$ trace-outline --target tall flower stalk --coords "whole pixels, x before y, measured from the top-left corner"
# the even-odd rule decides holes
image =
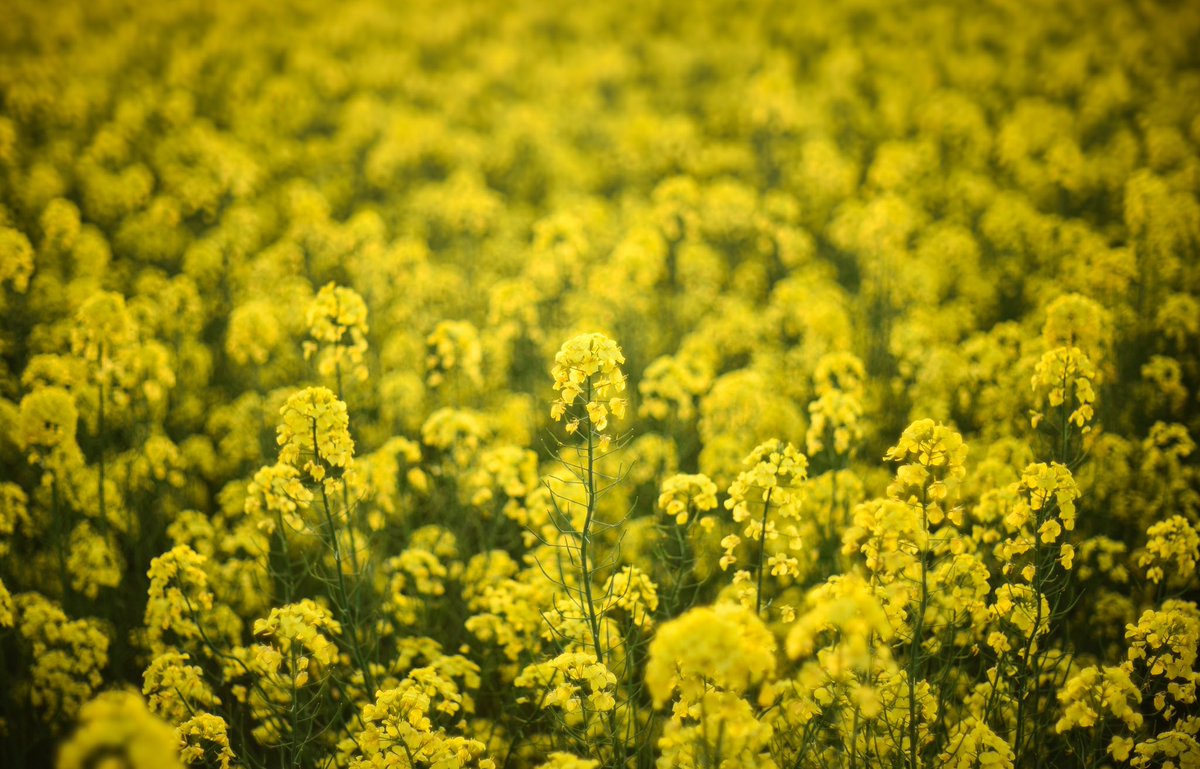
[[[600,473],[599,463],[616,448],[613,435],[608,431],[610,418],[624,419],[627,403],[622,394],[626,386],[626,377],[620,366],[626,361],[616,342],[601,333],[580,334],[567,341],[557,353],[552,371],[554,387],[559,396],[551,405],[551,416],[556,421],[564,421],[570,441],[562,446],[563,460],[581,490],[582,501],[553,498],[560,530],[567,537],[566,547],[578,572],[578,585],[567,590],[573,595],[589,637],[583,641],[601,665],[609,662],[602,631],[604,607],[600,598],[601,591],[596,584],[596,539],[598,500],[615,482]],[[607,715],[614,765],[622,765],[625,741],[618,727],[614,710],[609,708]],[[579,510],[576,504],[582,508],[582,521],[576,526]]]

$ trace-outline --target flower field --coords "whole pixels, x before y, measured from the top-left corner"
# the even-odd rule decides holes
[[[62,2],[8,1],[0,30],[0,765],[65,769],[692,769],[1200,767],[1200,454],[1200,11],[1172,0],[618,1],[565,5],[525,0]]]

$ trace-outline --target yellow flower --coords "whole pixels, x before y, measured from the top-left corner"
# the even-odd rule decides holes
[[[1163,582],[1169,572],[1171,582],[1183,584],[1195,573],[1197,562],[1200,558],[1200,535],[1187,519],[1175,514],[1168,519],[1151,525],[1147,531],[1148,540],[1144,551],[1138,558],[1138,565],[1147,569],[1147,577],[1154,583]]]
[[[70,721],[103,682],[101,671],[108,663],[109,639],[95,620],[69,620],[60,607],[37,593],[21,593],[12,597],[19,631],[32,650],[32,662],[28,672],[29,702],[46,722]]]
[[[61,447],[68,448],[75,444],[78,416],[74,399],[66,390],[60,387],[40,387],[22,398],[18,417],[17,438],[34,462],[44,454]]]
[[[92,599],[96,598],[101,587],[115,587],[120,584],[124,568],[124,561],[114,540],[111,536],[102,537],[94,530],[88,521],[81,521],[70,534],[69,551],[66,564],[72,579],[72,587],[81,594]]]
[[[604,613],[614,613],[619,610],[628,616],[633,625],[647,630],[653,623],[652,614],[657,610],[659,603],[658,588],[648,575],[635,566],[625,566],[606,581],[601,590]]]
[[[1141,726],[1144,717],[1134,708],[1142,702],[1142,695],[1130,678],[1130,672],[1127,666],[1108,666],[1101,668],[1091,666],[1083,669],[1069,679],[1059,691],[1058,698],[1064,709],[1063,715],[1055,725],[1055,730],[1060,733],[1077,728],[1093,728],[1098,720],[1109,716],[1122,722],[1127,729],[1134,730]]]
[[[256,620],[254,624],[254,634],[268,642],[271,648],[285,655],[294,651],[310,654],[321,667],[328,667],[337,662],[339,655],[337,645],[328,637],[341,635],[341,624],[335,620],[329,610],[308,599],[304,599],[299,602],[272,609],[268,617]],[[277,667],[278,659],[276,655],[276,663],[271,667]]]
[[[551,418],[560,422],[578,401],[582,399],[588,428],[595,431],[598,437],[607,429],[609,412],[618,419],[624,418],[625,401],[617,395],[626,388],[626,378],[620,367],[625,360],[617,343],[600,333],[590,333],[576,336],[565,342],[557,354],[551,371],[559,398],[551,404]],[[572,417],[567,424],[568,434],[575,434],[584,422],[585,417],[581,415]]]
[[[322,376],[336,376],[340,379],[343,373],[350,373],[361,381],[366,380],[368,373],[364,357],[368,347],[367,307],[361,296],[351,288],[329,283],[320,289],[307,310],[306,317],[311,342],[307,342],[304,349],[306,358],[321,352],[317,367]]]
[[[811,457],[829,448],[835,455],[846,455],[863,436],[862,424],[865,372],[862,361],[850,353],[838,352],[825,354],[818,362],[814,374],[814,387],[818,397],[809,404],[810,423],[806,438],[806,450]]]
[[[808,477],[808,459],[791,444],[772,439],[757,446],[744,460],[745,468],[730,486],[724,505],[730,510],[734,523],[746,523],[741,534],[751,540],[774,539],[778,534],[777,527],[798,520],[804,496],[804,484]],[[734,558],[733,548],[723,542],[728,558]],[[788,544],[798,551],[801,543],[789,539]],[[767,519],[765,527],[763,522],[764,514]]]
[[[458,373],[471,385],[478,386],[482,383],[483,349],[481,345],[478,330],[468,321],[447,321],[439,322],[425,340],[427,350],[426,361],[427,381],[432,389],[441,386],[448,376]]]
[[[237,306],[230,314],[226,334],[225,349],[231,360],[241,365],[254,364],[260,366],[266,364],[272,355],[280,346],[284,338],[284,331],[271,303],[265,300],[252,300]]]
[[[1134,746],[1134,742],[1131,738],[1117,735],[1113,737],[1107,747],[1107,751],[1115,760],[1123,762],[1128,761],[1131,752]]]
[[[608,410],[604,404],[591,401],[586,404],[586,409],[589,421],[594,425],[597,430],[604,431],[607,427],[607,420]]]
[[[645,675],[646,684],[656,707],[661,707],[678,691],[685,701],[694,702],[708,686],[714,685],[731,692],[742,693],[772,677],[776,666],[774,637],[753,611],[736,604],[721,603],[713,606],[695,608],[660,626],[650,646]]]
[[[535,769],[598,769],[600,760],[581,758],[572,754],[560,751],[554,751],[548,754],[546,761],[538,765]]]
[[[643,373],[639,388],[641,399],[639,416],[666,419],[673,409],[681,421],[695,418],[697,400],[709,389],[713,376],[711,362],[702,356],[681,354],[680,356],[664,356],[653,360]]]
[[[300,471],[292,465],[281,463],[260,468],[247,486],[244,510],[247,515],[257,519],[257,525],[272,533],[278,516],[293,529],[301,529],[304,523],[298,513],[310,504],[314,497],[312,492],[302,484]]]
[[[25,293],[34,270],[34,250],[27,237],[21,231],[5,226],[0,226],[0,286],[8,282],[16,293]]]
[[[954,497],[966,473],[965,466],[967,448],[960,434],[948,427],[928,419],[915,421],[905,429],[898,443],[886,452],[884,459],[904,463],[897,470],[895,479],[887,489],[889,498],[922,509],[930,525],[937,525],[948,516],[956,520],[960,514],[945,504]]]
[[[135,769],[182,769],[176,734],[169,724],[150,713],[140,695],[129,691],[110,691],[100,695],[85,705],[80,712],[79,724],[74,734],[63,744],[58,757],[57,769],[83,769],[87,767],[115,765]]]
[[[218,769],[233,769],[236,758],[230,746],[227,725],[223,718],[206,712],[200,712],[178,725],[177,729],[178,739],[181,746],[180,757],[184,764],[209,766],[209,756],[215,756]]]
[[[1,578],[0,580],[0,628],[11,628],[14,624],[16,620],[14,603],[11,594]]]
[[[986,767],[990,769],[1001,769],[1012,768],[1015,756],[1013,749],[1005,739],[991,730],[984,722],[973,716],[969,716],[951,730],[945,751],[940,757],[943,766],[955,769],[973,769],[977,767]]]
[[[292,394],[280,411],[282,420],[277,429],[280,462],[302,469],[313,481],[322,482],[328,471],[336,468],[344,472],[353,462],[354,442],[348,430],[349,420],[345,403],[337,399],[331,391],[323,387],[309,387]]]
[[[114,372],[116,353],[137,340],[137,330],[134,321],[127,308],[125,297],[115,292],[101,291],[93,294],[82,304],[76,314],[72,338],[72,352],[100,368],[95,374],[101,382],[109,382]]]
[[[617,681],[616,677],[602,662],[598,662],[594,652],[563,652],[552,659],[527,666],[514,681],[512,685],[522,689],[531,689],[535,695],[531,697],[523,697],[521,701],[533,701],[544,709],[554,707],[572,713],[579,710],[585,700],[590,711],[609,711],[616,707],[614,693]]]
[[[1043,411],[1046,407],[1071,409],[1066,421],[1081,430],[1085,430],[1087,425],[1094,418],[1095,386],[1100,378],[1092,362],[1078,347],[1059,347],[1046,352],[1038,362],[1030,384]],[[1040,411],[1035,413],[1034,428],[1045,417]]]
[[[1046,309],[1046,319],[1042,333],[1048,348],[1073,347],[1086,351],[1092,359],[1100,359],[1108,344],[1110,314],[1094,300],[1075,292],[1057,297]]]
[[[149,706],[151,711],[173,723],[179,724],[185,721],[198,709],[207,709],[219,705],[221,701],[204,679],[204,671],[197,665],[190,664],[191,655],[168,649],[155,656],[143,674],[143,694],[149,697]]]
[[[750,704],[734,693],[712,689],[696,697],[695,718],[675,716],[667,720],[657,746],[661,754],[660,767],[686,767],[717,766],[723,769],[776,769],[777,765],[769,752],[770,742],[774,732],[770,724],[758,719]]]
[[[168,639],[194,642],[202,640],[203,631],[198,623],[202,620],[201,613],[212,609],[214,596],[209,587],[208,575],[204,570],[207,558],[186,545],[178,545],[171,550],[153,559],[149,571],[150,584],[144,618],[147,636],[152,651],[161,653],[169,644]]]
[[[693,513],[699,514],[717,508],[717,487],[708,476],[701,474],[675,474],[663,480],[657,503],[660,510],[666,515],[675,519],[676,524],[681,526],[687,524]]]

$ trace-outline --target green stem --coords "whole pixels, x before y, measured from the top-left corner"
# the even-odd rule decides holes
[[[343,614],[344,626],[355,659],[363,673],[365,683],[369,692],[374,692],[375,686],[372,671],[364,656],[358,637],[358,612],[352,610],[351,603],[345,580],[343,562],[337,527],[333,519],[328,495],[325,484],[321,481],[320,485],[323,510],[328,528],[331,548],[334,555],[338,590],[341,601],[340,609]],[[311,422],[314,456],[315,461],[321,462],[317,439],[316,420],[312,418]]]
[[[928,603],[927,550],[921,547],[918,551],[921,578],[920,589],[920,604],[914,620],[913,634],[910,644],[910,655],[908,671],[909,729],[909,761],[911,769],[918,769],[918,727],[916,697],[916,689],[919,676],[921,642],[924,631],[924,617]],[[922,490],[922,525],[921,530],[928,538],[928,482]]]
[[[1062,387],[1063,387],[1064,399],[1061,409],[1061,435],[1060,454],[1059,461],[1065,465],[1070,465],[1067,458],[1069,435],[1069,418],[1067,394],[1068,379],[1065,371],[1064,371]]]
[[[584,594],[585,610],[592,636],[592,644],[597,661],[607,667],[607,661],[603,654],[600,638],[600,623],[593,598],[592,587],[592,574],[588,553],[591,537],[591,528],[596,510],[595,455],[596,453],[595,434],[590,416],[585,416],[585,426],[587,437],[585,490],[586,504],[585,519],[580,535],[580,559],[582,586]],[[615,765],[623,765],[619,757],[622,752],[623,743],[616,728],[615,708],[607,713],[610,738],[612,742],[613,758]],[[592,385],[589,379],[586,389],[587,403],[592,401]]]
[[[603,662],[604,659],[600,642],[599,619],[595,609],[591,586],[592,577],[588,553],[592,521],[595,513],[595,475],[594,471],[595,441],[590,417],[585,417],[585,425],[587,437],[586,452],[585,501],[585,519],[580,535],[580,565],[585,604],[585,613],[589,623],[594,651],[598,662]],[[586,394],[589,403],[591,398],[591,384],[589,380]]]
[[[351,508],[347,483],[342,483],[342,490],[343,504],[346,512],[348,521],[347,532],[350,539],[350,557],[352,568],[357,575],[360,571],[358,560],[358,550],[355,538],[355,526],[351,524]],[[336,361],[335,366],[337,390],[337,396],[340,401],[345,402],[340,361]]]
[[[108,523],[106,507],[105,486],[106,469],[104,458],[104,444],[106,431],[104,405],[104,388],[102,379],[97,379],[98,391],[97,399],[98,411],[97,428],[98,446],[97,452],[98,470],[98,486],[97,490],[98,496],[99,530],[102,535],[106,534]],[[127,533],[136,540],[136,532],[131,531]],[[103,358],[103,353],[101,353],[101,361]]]
[[[769,507],[773,488],[768,488],[763,507],[762,526],[760,534],[760,543],[758,557],[758,567],[756,601],[756,615],[761,615],[762,607],[764,574],[765,570],[765,548]]]
[[[61,525],[59,511],[59,488],[57,475],[53,475],[51,486],[51,509],[52,519],[59,530],[57,538],[57,549],[60,580],[61,584],[63,609],[69,614],[68,603],[71,588],[67,564],[66,545],[70,535],[68,528]]]
[[[850,750],[849,765],[850,769],[857,769],[857,754],[856,749],[857,735],[859,723],[859,708],[855,707],[853,716],[850,743]]]
[[[1033,649],[1042,619],[1042,587],[1044,583],[1044,575],[1041,538],[1035,529],[1034,536],[1034,569],[1033,600],[1035,604],[1034,624],[1025,644],[1020,660],[1024,669],[1021,673],[1020,689],[1018,693],[1016,735],[1014,748],[1016,760],[1013,765],[1019,765],[1026,752],[1024,747],[1029,693],[1025,686],[1032,685],[1032,708],[1034,719],[1037,715],[1040,683],[1038,680],[1040,664],[1035,665],[1031,660],[1034,654]],[[1040,766],[1040,751],[1034,749],[1035,766]],[[1034,730],[1033,740],[1036,745],[1041,730]],[[1040,514],[1036,522],[1038,530],[1045,519]],[[1043,514],[1047,511],[1044,505]]]
[[[321,487],[323,507],[329,531],[332,550],[334,554],[338,589],[346,634],[350,642],[351,650],[359,667],[363,671],[364,681],[370,691],[376,689],[371,668],[364,656],[358,639],[357,612],[352,611],[348,592],[345,581],[343,563],[337,529],[332,517],[328,496],[322,483]]]
[[[675,570],[668,606],[672,615],[678,614],[681,610],[679,603],[691,565],[689,555],[688,536],[695,520],[695,512],[689,504],[689,519],[685,528],[673,523],[669,523],[673,531],[677,552],[673,554],[671,558]]]
[[[287,537],[284,527],[286,525],[281,511],[277,510],[277,531],[284,563],[283,564],[285,571],[282,582],[283,583],[284,603],[288,604],[292,603],[292,573],[290,553],[287,541]]]
[[[294,643],[290,649],[290,661],[289,668],[291,688],[291,699],[289,711],[291,723],[291,731],[289,745],[292,767],[300,767],[302,762],[301,747],[297,744],[298,740],[299,726],[298,689],[296,685],[296,653]]]

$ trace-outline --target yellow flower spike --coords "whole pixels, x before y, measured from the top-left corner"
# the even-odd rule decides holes
[[[133,692],[117,690],[103,693],[85,705],[80,712],[79,723],[73,735],[63,744],[58,756],[57,769],[83,769],[87,767],[116,765],[133,769],[182,769],[176,732],[170,725],[150,712],[141,696]]]
[[[314,671],[321,675],[324,670],[337,663],[339,655],[336,645],[324,634],[341,635],[341,627],[328,610],[309,599],[304,599],[300,602],[272,609],[268,617],[257,620],[254,625],[254,634],[265,642],[257,646],[256,659],[268,672],[290,675],[296,686],[306,685]]]
[[[16,434],[25,449],[35,448],[52,449],[75,441],[78,416],[74,399],[66,389],[58,387],[41,387],[24,396],[21,401]]]
[[[118,293],[106,291],[93,293],[80,307],[75,318],[76,325],[72,334],[72,351],[89,362],[98,366],[103,380],[108,383],[116,372],[116,355],[122,348],[137,341],[137,329],[136,324],[127,307],[125,297]]]
[[[1014,751],[1005,738],[993,732],[986,723],[972,715],[955,725],[951,732],[944,752],[940,757],[943,766],[953,769],[972,769],[976,767],[985,767],[989,769],[1011,769],[1015,758]]]
[[[755,447],[744,461],[745,468],[730,486],[724,505],[735,523],[744,524],[742,535],[751,540],[760,540],[765,536],[773,539],[777,534],[776,520],[792,520],[797,517],[804,498],[804,484],[808,477],[808,459],[791,444],[784,444],[775,438]],[[727,557],[732,558],[732,548],[723,543]],[[762,521],[764,509],[769,520],[765,528]]]
[[[566,405],[570,405],[583,395],[583,390],[578,384],[573,381],[564,385],[561,390],[561,401]]]
[[[1147,529],[1147,542],[1144,552],[1138,557],[1138,566],[1147,569],[1147,577],[1154,582],[1162,582],[1167,571],[1171,573],[1171,581],[1183,584],[1196,572],[1197,564],[1200,560],[1200,534],[1184,516],[1175,515],[1152,525]]]
[[[66,563],[67,569],[71,576],[73,588],[79,593],[93,599],[97,598],[100,587],[114,587],[120,585],[124,562],[113,535],[101,537],[87,520],[80,522],[71,533],[69,539],[69,552]]]
[[[1118,735],[1113,737],[1110,741],[1106,750],[1116,761],[1127,762],[1134,747],[1134,740],[1128,737]]]
[[[598,769],[600,764],[599,760],[581,758],[573,754],[560,751],[552,751],[547,756],[547,760],[543,763],[538,765],[535,769]]]
[[[12,613],[16,630],[41,655],[29,669],[29,701],[38,717],[50,725],[63,718],[73,719],[83,705],[102,684],[101,670],[108,664],[109,639],[97,621],[85,619],[70,620],[57,604],[35,592],[25,592],[12,597]]]
[[[26,236],[21,231],[8,226],[0,226],[0,285],[9,284],[16,293],[21,294],[26,292],[35,267],[35,250]]]
[[[282,420],[277,429],[277,442],[279,446],[279,462],[301,469],[315,483],[324,480],[328,469],[337,468],[344,472],[353,462],[354,442],[349,432],[349,421],[346,405],[325,387],[309,387],[291,395],[280,411]]]
[[[1049,544],[1057,540],[1062,532],[1062,527],[1057,520],[1052,518],[1045,521],[1039,528],[1038,534],[1041,542]]]
[[[485,750],[514,766],[581,769],[632,761],[671,767],[977,766],[1077,761],[1154,766],[1191,760],[1179,747],[1196,735],[1191,614],[1163,598],[1197,592],[1197,456],[1158,442],[1156,418],[1194,429],[1200,310],[1196,265],[1199,120],[1182,95],[1194,89],[1194,2],[1042,3],[1020,26],[962,4],[872,4],[871,25],[856,4],[773,5],[769,26],[756,14],[696,14],[679,30],[635,21],[608,35],[626,7],[583,5],[554,36],[538,4],[438,6],[365,2],[337,15],[282,8],[265,31],[221,10],[196,16],[180,4],[17,3],[0,117],[0,293],[8,322],[0,337],[7,475],[0,488],[1,612],[12,702],[0,742],[63,743],[82,703],[129,670],[104,664],[111,638],[159,666],[161,706],[192,717],[186,760],[216,767],[221,740],[247,746],[242,763],[486,768]],[[779,660],[776,700],[682,681],[661,718],[647,715],[635,680],[653,634],[621,639],[622,622],[670,616],[594,590],[632,564],[679,580],[682,604],[752,593],[761,574],[777,642],[815,607],[806,602],[830,574],[862,575],[895,635],[862,671],[837,626],[816,630],[812,657]],[[618,688],[607,717],[583,719],[606,695],[553,688],[578,718],[495,707],[523,666],[587,638],[578,616],[600,607]],[[339,465],[303,417],[278,455],[263,455],[261,422],[310,376],[361,376],[378,361],[380,382],[345,393],[358,421]],[[543,402],[563,446],[535,447],[532,478],[496,453],[538,442],[529,367],[579,329],[628,329],[629,363],[589,342]],[[441,654],[420,634],[465,621],[490,679],[484,717],[458,711],[413,671]],[[578,460],[578,444],[618,449],[627,411],[649,418],[662,451],[596,462],[595,538],[581,549],[580,486],[537,487],[555,460]],[[254,639],[253,620],[308,596],[347,622],[333,681],[321,686],[321,641],[281,654],[275,638],[301,638],[303,622]],[[715,514],[746,450],[772,433],[794,442],[823,474],[784,507],[786,454],[776,446],[743,501]],[[887,463],[852,458],[895,422],[954,418],[972,445],[969,480],[926,433],[899,438]],[[138,69],[131,35],[96,35],[125,10],[132,29],[186,29],[189,45],[164,46],[152,71]],[[307,689],[296,699],[251,667],[260,641],[283,667],[304,656]],[[923,704],[894,695],[923,678],[936,689],[932,743],[904,744]],[[462,552],[436,555],[409,536],[432,516],[462,528]],[[1051,631],[1031,650],[1013,623],[1040,610],[1035,585],[1053,606]],[[348,601],[330,600],[332,542],[354,554]],[[1069,706],[1053,698],[1084,665],[1098,675]],[[186,666],[201,668],[225,703],[203,706]],[[400,433],[429,454],[401,461],[379,448]],[[667,483],[679,468],[710,473],[718,491]],[[911,26],[933,47],[908,56],[888,46]],[[1114,662],[1137,684],[1142,704],[1105,677]],[[772,45],[770,28],[806,28],[801,45]],[[111,593],[150,567],[148,596]],[[177,441],[178,459],[155,458],[154,435]],[[573,547],[584,567],[544,576]],[[471,392],[455,386],[478,365],[487,382]],[[143,374],[161,367],[180,379],[174,390]],[[1096,425],[1111,378],[1111,424]],[[1080,724],[1059,735],[1048,727],[1067,713]],[[1053,456],[1079,474],[1075,485],[1048,462]],[[676,573],[654,556],[686,553]],[[577,43],[584,54],[559,62],[556,50]],[[622,369],[637,364],[635,402]],[[914,681],[885,680],[906,665]],[[1022,468],[1047,460],[1026,484]]]
[[[603,663],[598,662],[593,652],[565,652],[549,660],[526,666],[514,681],[514,686],[536,692],[533,701],[539,702],[542,709],[559,708],[568,713],[574,713],[580,709],[585,698],[590,710],[611,710],[616,706],[615,691],[617,678]]]
[[[208,756],[216,756],[218,769],[232,769],[236,761],[236,756],[230,747],[227,724],[223,718],[206,712],[201,712],[180,724],[177,730],[178,737],[181,744],[180,757],[185,764],[192,765],[205,763]]]
[[[663,481],[657,505],[666,516],[674,517],[676,524],[682,526],[689,522],[691,510],[699,514],[718,508],[717,487],[705,474],[677,474],[667,478]]]
[[[318,372],[325,377],[353,376],[359,380],[365,380],[368,375],[364,357],[368,347],[367,307],[361,296],[351,288],[329,283],[322,287],[313,299],[306,312],[308,331],[312,341],[304,344],[305,358],[318,355]]]
[[[202,629],[197,623],[197,614],[213,609],[214,596],[209,586],[209,578],[204,569],[208,559],[187,545],[178,545],[169,551],[153,559],[148,572],[150,582],[143,622],[147,629],[147,640],[152,651],[159,652],[165,649],[164,639],[172,635],[178,641],[199,642],[203,636]]]
[[[718,604],[711,607],[698,607],[661,626],[651,642],[645,676],[646,684],[656,707],[662,708],[677,692],[686,689],[689,682],[708,682],[732,692],[743,692],[761,682],[770,680],[775,670],[775,640],[765,624],[752,611],[735,604]]]
[[[586,409],[589,420],[595,428],[600,431],[604,431],[607,427],[607,422],[608,410],[603,404],[594,401],[586,403]]]
[[[550,416],[555,421],[566,419],[565,431],[570,436],[583,435],[588,442],[595,440],[597,450],[602,453],[610,452],[614,437],[606,432],[609,426],[609,415],[619,420],[625,415],[625,401],[615,395],[625,389],[625,377],[619,367],[624,361],[624,357],[616,343],[601,333],[580,334],[565,342],[557,353],[551,372],[559,398],[551,403]],[[582,410],[575,404],[582,400]]]
[[[1095,383],[1099,380],[1099,375],[1091,360],[1077,347],[1058,347],[1046,352],[1038,362],[1031,383],[1036,398],[1054,408],[1061,407],[1065,404],[1073,408],[1066,420],[1082,430],[1094,417]],[[1033,426],[1037,427],[1041,420],[1035,418]]]
[[[1046,320],[1042,330],[1042,335],[1048,347],[1075,346],[1087,351],[1093,358],[1103,352],[1110,342],[1111,314],[1093,299],[1077,293],[1068,293],[1058,297],[1046,308]]]
[[[208,709],[221,704],[221,700],[215,695],[204,677],[204,671],[199,666],[190,664],[191,655],[173,650],[168,650],[154,657],[143,676],[144,683],[142,691],[148,698],[148,703],[152,712],[174,723],[184,722],[195,709]]]
[[[483,383],[483,350],[478,329],[468,321],[443,320],[439,322],[425,340],[426,348],[428,352],[426,360],[427,382],[431,388],[436,388],[444,382],[447,376],[458,375],[469,384],[477,387]]]

